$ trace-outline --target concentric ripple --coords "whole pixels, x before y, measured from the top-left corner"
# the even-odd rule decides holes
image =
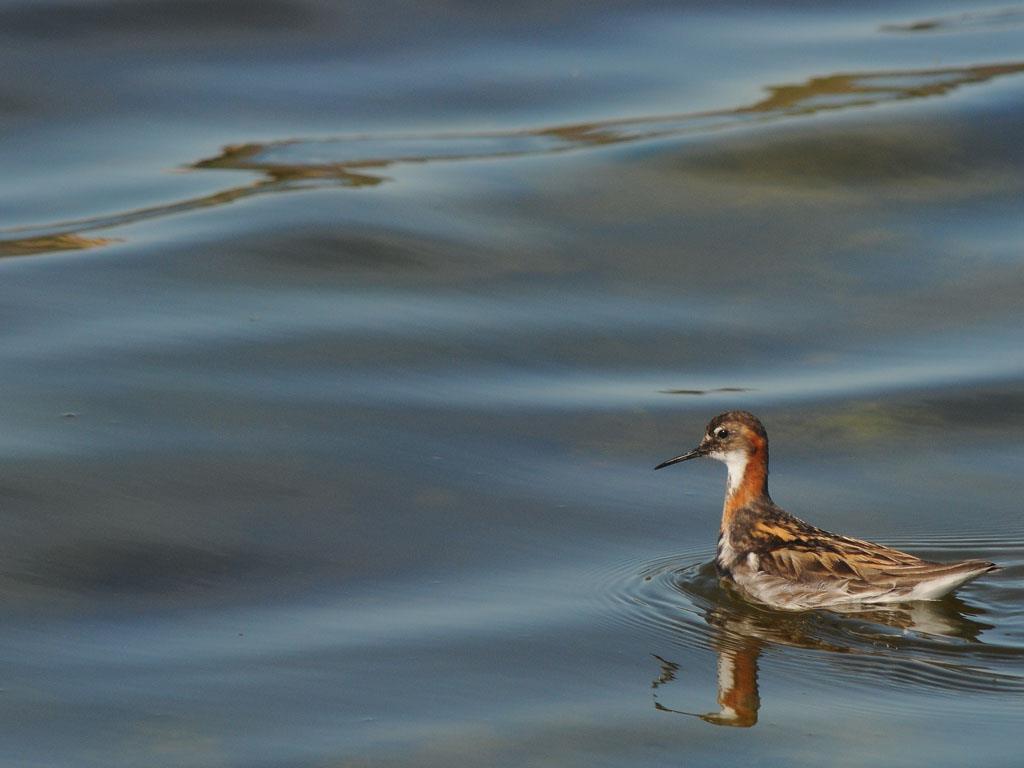
[[[1013,596],[1020,592],[1024,547],[1003,541],[998,544],[1004,569],[940,601],[799,612],[776,611],[747,601],[717,575],[711,550],[674,553],[644,562],[622,563],[608,574],[604,587],[611,620],[641,630],[655,648],[673,650],[656,654],[664,669],[655,687],[673,681],[677,664],[713,653],[718,656],[719,702],[739,695],[722,688],[735,683],[735,669],[748,669],[750,695],[757,699],[758,661],[762,677],[780,676],[813,690],[859,690],[876,710],[907,708],[907,692],[926,690],[936,694],[978,694],[998,707],[998,698],[987,694],[1024,693],[1024,655]],[[756,705],[748,723],[741,714],[701,716],[718,724],[751,725],[756,722]],[[916,542],[920,548],[943,549],[946,558],[966,557],[964,550],[954,551],[951,540]]]

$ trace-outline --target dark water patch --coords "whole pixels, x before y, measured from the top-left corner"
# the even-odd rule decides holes
[[[745,147],[739,142],[732,148],[727,141],[703,152],[690,153],[681,158],[683,172],[706,175],[724,181],[741,179],[744,184],[768,184],[799,188],[832,187],[839,185],[897,187],[911,195],[916,187],[929,187],[940,183],[959,186],[966,190],[977,186],[977,180],[990,185],[1007,166],[994,162],[991,168],[979,167],[977,155],[952,133],[889,130],[885,132],[866,126],[858,130],[798,135],[750,142]]]
[[[880,27],[881,31],[891,33],[954,33],[999,32],[1024,24],[1024,8],[1016,7],[968,12],[960,14],[944,16],[898,24],[887,24]]]
[[[223,552],[201,547],[152,542],[126,541],[52,548],[41,553],[33,560],[19,562],[19,571],[12,572],[9,564],[5,574],[6,578],[36,587],[88,595],[97,593],[118,596],[194,595],[222,588],[225,581],[267,577],[271,570],[269,563],[249,552]]]
[[[685,395],[693,395],[697,396],[710,394],[733,393],[739,393],[751,391],[749,389],[738,387],[719,387],[717,388],[704,390],[698,389],[670,389],[661,391],[662,394]]]
[[[996,447],[992,442],[994,436],[1004,434],[1006,429],[1024,428],[1024,382],[1010,381],[964,387],[953,383],[947,386],[920,390],[906,396],[853,398],[820,406],[810,405],[799,413],[780,416],[776,432],[794,438],[811,430],[816,434],[828,434],[832,439],[841,441],[847,452],[863,446],[879,450],[891,445],[905,451],[915,446],[923,450],[923,443],[934,440],[956,428],[963,444]]]
[[[452,233],[427,234],[416,229],[348,221],[344,226],[331,227],[322,223],[296,227],[271,227],[266,231],[242,234],[224,241],[218,238],[214,244],[221,257],[216,264],[196,265],[186,254],[167,265],[184,280],[199,267],[239,285],[265,286],[268,276],[283,285],[307,290],[313,280],[319,287],[319,297],[307,297],[334,307],[339,317],[347,311],[348,301],[357,302],[368,317],[391,306],[391,333],[398,334],[402,328],[416,325],[415,316],[430,303],[436,307],[435,315],[443,315],[446,304],[454,314],[469,310],[472,303],[487,301],[486,297],[446,290],[445,294],[432,297],[422,294],[424,285],[450,286],[454,283],[500,279],[501,275],[522,270],[558,269],[539,254],[524,253],[514,260],[490,244],[477,244]]]
[[[241,0],[221,0],[215,3],[208,3],[201,0],[102,0],[87,3],[46,0],[39,3],[8,3],[0,11],[0,35],[10,38],[32,38],[69,41],[84,37],[118,37],[121,43],[146,37],[155,38],[192,33],[222,36],[249,31],[273,31],[303,25],[310,20],[313,3],[288,0],[269,0],[254,6]]]

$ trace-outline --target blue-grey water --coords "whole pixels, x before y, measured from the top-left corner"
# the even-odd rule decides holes
[[[388,767],[393,766],[1020,766],[1024,690],[1024,5],[962,2],[533,2],[500,4],[281,0],[0,0],[0,524],[0,764],[14,766]],[[725,470],[708,461],[653,474],[652,465],[696,443],[708,418],[730,407],[756,411],[772,437],[774,499],[815,524],[940,559],[987,558],[1003,567],[941,602],[846,612],[777,613],[748,604],[720,585],[711,569]]]

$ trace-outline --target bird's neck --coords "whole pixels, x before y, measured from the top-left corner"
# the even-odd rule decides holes
[[[755,444],[750,452],[737,451],[726,455],[724,459],[728,469],[728,479],[722,521],[722,530],[727,531],[733,517],[737,511],[758,501],[771,503],[767,485],[768,469],[768,455],[766,441],[762,444]]]
[[[757,662],[760,649],[756,644],[750,644],[738,649],[724,649],[718,652],[718,701],[722,712],[711,716],[713,722],[746,727],[756,724],[760,702],[757,683]]]

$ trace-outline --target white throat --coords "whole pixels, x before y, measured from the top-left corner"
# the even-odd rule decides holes
[[[726,453],[720,452],[711,452],[709,456],[726,464],[728,472],[727,487],[727,493],[731,496],[738,488],[744,476],[749,457],[745,451],[741,450],[734,450]]]

